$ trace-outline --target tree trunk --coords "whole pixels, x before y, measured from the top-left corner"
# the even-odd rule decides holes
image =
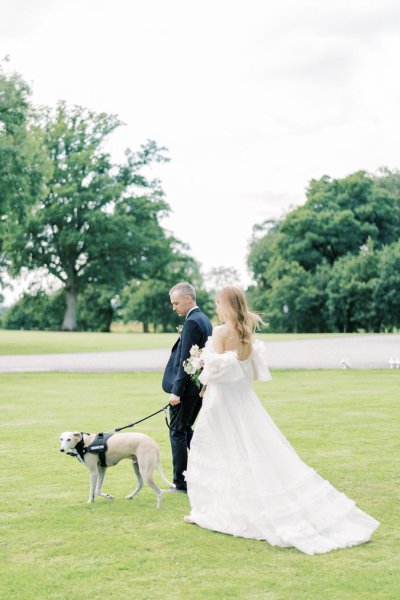
[[[144,333],[148,333],[149,331],[149,326],[148,322],[142,322],[143,327],[143,331]]]
[[[76,288],[71,288],[65,289],[66,295],[66,309],[62,326],[62,329],[68,331],[75,331],[77,328],[77,296],[78,296]]]
[[[114,311],[112,307],[111,303],[110,301],[106,312],[104,325],[102,330],[105,332],[110,332],[114,314]]]

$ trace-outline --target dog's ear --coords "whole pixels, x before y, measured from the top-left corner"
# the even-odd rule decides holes
[[[81,437],[81,433],[79,432],[74,432],[73,435],[75,437],[81,438],[79,437]]]

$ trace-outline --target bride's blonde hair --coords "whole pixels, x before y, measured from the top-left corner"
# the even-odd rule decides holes
[[[241,343],[246,344],[251,344],[252,335],[259,327],[263,322],[261,317],[257,314],[250,311],[247,302],[245,295],[241,289],[233,286],[229,286],[224,288],[216,294],[216,299],[220,303],[225,320],[229,322],[234,328],[238,335]]]

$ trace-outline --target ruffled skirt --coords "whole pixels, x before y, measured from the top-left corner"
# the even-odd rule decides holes
[[[233,384],[225,383],[209,384],[192,441],[186,477],[191,508],[190,520],[202,527],[231,535],[268,541],[273,546],[294,547],[307,554],[323,553],[369,541],[379,522],[358,508],[353,500],[337,490],[302,461],[265,410],[248,381]]]

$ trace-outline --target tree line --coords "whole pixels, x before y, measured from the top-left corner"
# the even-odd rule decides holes
[[[33,106],[31,99],[31,89],[21,77],[0,66],[0,284],[7,272],[12,278],[26,270],[38,274],[33,288],[3,314],[3,326],[11,328],[109,331],[113,320],[140,321],[144,330],[173,331],[179,322],[170,306],[168,291],[178,280],[189,280],[197,287],[202,308],[211,315],[214,311],[212,295],[206,291],[199,263],[191,256],[187,246],[164,229],[160,221],[169,212],[160,181],[148,177],[149,165],[168,161],[167,149],[150,140],[136,150],[126,149],[123,162],[115,163],[106,148],[111,135],[122,125],[118,117],[59,102],[55,108]],[[254,281],[247,291],[252,306],[269,322],[269,331],[314,332],[393,331],[400,326],[400,172],[383,169],[374,175],[360,171],[338,180],[327,176],[310,182],[306,192],[306,202],[278,220],[269,220],[255,226],[248,256],[248,265]],[[209,274],[215,288],[237,283],[237,272],[233,269],[216,268]],[[41,273],[50,274],[58,284],[52,293],[40,278]]]
[[[303,332],[353,332],[362,330],[370,332],[392,331],[400,327],[400,172],[381,169],[375,176],[361,171],[340,179],[334,179],[327,176],[311,181],[307,190],[305,204],[292,210],[281,220],[265,222],[255,227],[248,262],[256,283],[249,291],[253,306],[265,314],[272,331]]]

